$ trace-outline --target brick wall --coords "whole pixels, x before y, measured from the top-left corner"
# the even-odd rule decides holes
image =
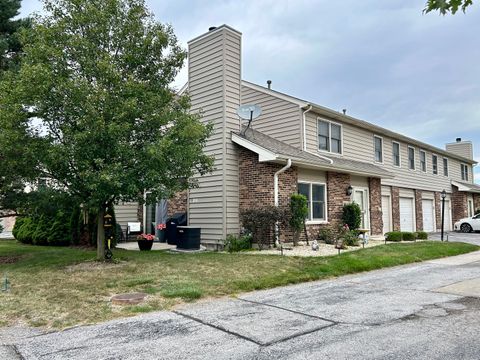
[[[435,210],[436,224],[437,230],[441,229],[441,224],[442,220],[441,215],[442,208],[441,201],[441,193],[439,192],[434,192]]]
[[[328,220],[333,229],[335,229],[342,224],[343,204],[351,201],[350,196],[346,194],[347,189],[350,185],[350,181],[351,179],[349,174],[338,173],[334,172],[327,172],[327,194],[328,216]]]
[[[171,199],[168,199],[167,204],[168,204],[167,209],[167,213],[168,217],[170,217],[176,213],[181,212],[187,212],[187,201],[188,197],[187,194],[187,190],[176,193]]]
[[[397,187],[393,187],[393,185],[391,189],[392,201],[392,210],[393,230],[396,231],[400,231],[400,216],[399,195],[399,188]]]
[[[423,229],[423,217],[422,196],[422,192],[423,191],[415,189],[417,190],[414,190],[415,194],[415,208],[416,226],[416,230],[418,231],[422,231]]]
[[[382,235],[383,231],[382,205],[381,190],[381,180],[378,178],[368,178],[369,186],[369,195],[370,213],[370,217],[371,235]]]
[[[452,204],[452,222],[454,223],[458,221],[459,219],[464,218],[468,216],[467,203],[467,192],[459,192],[457,187],[452,186],[452,194],[451,198]]]
[[[474,209],[476,215],[479,212],[480,212],[480,194],[473,194],[474,204]],[[477,211],[478,209],[478,212]]]

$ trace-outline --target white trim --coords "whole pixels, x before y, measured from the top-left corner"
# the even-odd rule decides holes
[[[309,185],[310,189],[310,195],[309,204],[309,218],[306,222],[306,224],[327,224],[328,222],[328,207],[327,200],[328,202],[327,189],[327,184],[324,182],[307,181],[303,180],[298,180],[297,183],[297,194],[298,192],[298,185],[300,184],[304,184]],[[323,185],[324,187],[324,219],[313,219],[313,206],[312,195],[313,197],[312,185]]]
[[[389,214],[390,228],[387,230],[389,231],[393,231],[393,213],[392,198],[391,194],[381,194],[381,198],[386,197],[388,197],[388,206]],[[383,234],[387,233],[383,230],[385,230],[385,224],[383,224],[382,230]],[[383,216],[383,205],[382,207],[382,218]]]
[[[401,158],[401,146],[400,142],[399,142],[392,140],[392,154],[393,166],[396,167],[401,168],[402,161]],[[395,163],[395,159],[394,155],[395,155],[393,150],[394,148],[394,144],[396,144],[398,145],[398,149],[399,163],[397,166]]]
[[[426,173],[427,173],[428,166],[427,157],[427,151],[420,149],[419,150],[419,157],[420,171]],[[422,152],[425,156],[425,170],[422,169],[422,160],[421,156]]]
[[[369,187],[355,186],[353,187],[352,188],[352,194],[350,197],[351,202],[354,202],[354,197],[355,191],[360,191],[364,192],[365,196],[365,206],[366,220],[367,224],[363,224],[365,228],[367,228],[371,230],[370,208],[369,191]]]
[[[322,153],[326,153],[338,155],[343,156],[344,150],[343,128],[343,124],[332,121],[328,119],[317,116],[316,121],[316,144],[317,144],[316,148],[318,152]],[[322,121],[329,124],[329,150],[323,150],[319,148],[319,140],[318,142],[319,134],[319,126],[318,128],[319,121]],[[336,125],[340,127],[340,140],[341,142],[340,153],[335,152],[331,151],[332,148],[331,143],[332,137],[331,126],[332,124]]]
[[[416,171],[416,158],[415,160],[416,154],[415,147],[410,145],[407,146],[407,151],[408,167],[407,165],[408,170],[412,171]],[[413,170],[410,166],[410,154],[409,150],[410,148],[413,149],[413,166],[414,164]]]
[[[448,177],[449,177],[450,173],[449,168],[449,159],[447,157],[443,157],[442,160],[443,172],[443,176]],[[447,164],[446,168],[445,166],[445,159],[447,163]],[[447,174],[445,176],[445,169],[447,170]]]
[[[293,104],[297,105],[301,108],[308,107],[310,104],[307,102],[297,99],[285,94],[277,92],[277,91],[270,89],[268,89],[262,86],[243,80],[242,81],[242,86],[244,86],[269,95],[274,96],[278,98],[289,102]]]
[[[278,155],[264,148],[257,145],[238,135],[234,133],[232,133],[232,141],[237,144],[241,146],[258,154],[259,158],[259,162],[271,161],[276,160],[278,159]]]
[[[439,171],[438,170],[439,170],[438,161],[438,155],[436,153],[432,153],[432,175],[438,176],[439,175]],[[437,173],[434,173],[433,170],[433,157],[435,156],[437,160],[436,163],[437,168]]]
[[[384,141],[383,137],[374,134],[373,137],[373,141],[374,159],[374,163],[380,164],[384,164]],[[381,161],[377,161],[376,158],[376,149],[375,138],[377,138],[381,140]]]
[[[460,163],[461,167],[461,180],[469,182],[469,168],[467,164],[465,163]],[[465,166],[466,172],[466,178],[464,178],[464,174],[463,170]]]

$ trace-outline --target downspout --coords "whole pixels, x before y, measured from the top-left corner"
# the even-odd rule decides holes
[[[291,159],[289,158],[286,165],[275,173],[274,176],[274,203],[275,207],[279,207],[279,197],[278,180],[278,176],[290,168],[292,163]],[[275,225],[275,245],[279,247],[279,236],[278,221]]]
[[[333,160],[329,158],[316,153],[311,152],[307,150],[307,145],[306,126],[306,114],[312,110],[313,106],[311,104],[307,104],[308,108],[304,111],[303,111],[302,115],[303,127],[302,125],[303,131],[303,151],[314,155],[329,162],[331,164],[333,164]]]

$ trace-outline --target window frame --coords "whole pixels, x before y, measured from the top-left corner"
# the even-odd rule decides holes
[[[309,187],[310,199],[306,199],[309,204],[309,215],[306,220],[306,224],[328,224],[328,213],[327,198],[328,200],[327,193],[327,188],[326,183],[322,182],[317,182],[305,180],[298,180],[297,183],[297,194],[298,192],[298,185],[301,184],[308,185]],[[313,193],[313,185],[319,185],[324,187],[324,198],[323,202],[324,204],[324,219],[318,219],[320,218],[314,219],[313,216],[313,201],[312,197]]]
[[[415,158],[416,154],[415,147],[408,145],[407,149],[408,167],[409,170],[414,171],[416,170],[416,163]],[[414,150],[413,151],[413,168],[411,168],[410,159],[410,149]]]
[[[443,168],[443,176],[448,177],[449,177],[449,159],[445,157],[444,156],[442,160]],[[446,163],[446,167],[445,165]]]
[[[464,163],[463,163],[460,164],[461,168],[461,179],[468,182],[469,181],[468,174],[469,176],[468,165]],[[464,171],[465,168],[465,173]]]
[[[419,150],[419,155],[420,171],[427,173],[427,169],[428,165],[427,160],[427,152],[424,150]],[[425,164],[425,169],[423,169],[422,164],[422,153],[424,154]]]
[[[376,163],[383,164],[384,162],[384,144],[383,137],[377,135],[373,135],[373,139],[374,157],[374,162]],[[380,155],[381,159],[380,161],[377,160],[376,155],[377,150],[376,147],[376,139],[380,139],[381,151]]]
[[[432,153],[432,174],[435,175],[439,175],[438,168],[438,155],[434,153]],[[433,160],[434,156],[436,159],[436,165],[435,162]],[[436,170],[434,166],[434,164],[436,166]]]
[[[393,166],[400,167],[401,167],[401,145],[400,143],[396,141],[392,141],[392,154]],[[395,158],[394,145],[397,144],[398,146],[398,155],[399,165],[395,164]]]
[[[335,122],[321,117],[317,117],[316,127],[317,151],[322,153],[326,153],[339,155],[343,156],[344,149],[344,145],[343,124]],[[328,150],[320,149],[319,135],[319,122],[328,123],[329,134],[328,135]],[[332,124],[340,127],[340,152],[332,152]]]

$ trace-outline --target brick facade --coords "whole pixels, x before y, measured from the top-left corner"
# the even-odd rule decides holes
[[[382,235],[383,231],[382,205],[381,188],[381,180],[378,178],[369,178],[369,195],[370,213],[370,217],[371,235]]]
[[[439,192],[434,192],[435,210],[436,225],[437,229],[436,230],[442,229],[441,228],[442,219],[441,215],[442,209],[441,197],[441,193]]]
[[[400,214],[399,195],[399,188],[397,187],[393,187],[392,185],[391,191],[392,209],[393,231],[400,231]]]
[[[168,204],[167,209],[167,216],[170,217],[176,213],[183,212],[187,212],[187,208],[188,194],[186,190],[177,193],[170,199],[168,199],[167,204]]]
[[[417,189],[414,190],[415,194],[415,207],[416,227],[416,231],[422,231],[423,229],[423,216],[422,195],[422,191]]]
[[[456,186],[452,186],[452,194],[451,198],[452,204],[451,202],[452,208],[452,223],[456,222],[462,218],[468,217],[467,200],[467,192],[460,192]]]
[[[474,210],[475,214],[479,213],[480,211],[480,194],[473,194],[474,204]]]

